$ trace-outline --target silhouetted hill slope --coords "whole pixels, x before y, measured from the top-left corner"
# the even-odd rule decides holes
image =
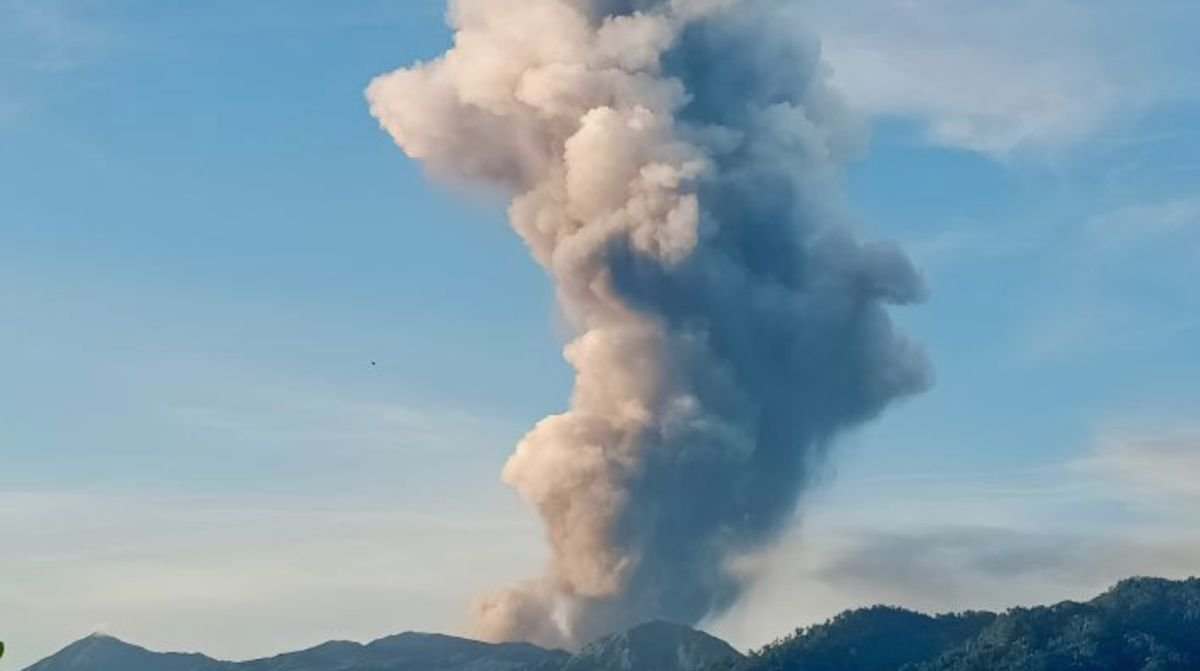
[[[233,665],[235,671],[512,671],[548,664],[555,669],[567,660],[568,653],[548,650],[524,643],[491,644],[444,635],[408,632],[374,641],[365,645],[348,642],[331,642],[306,650]]]
[[[641,625],[627,631],[602,638],[590,644],[567,661],[560,671],[696,671],[740,660],[744,657],[727,643],[706,633],[673,623],[658,621]]]
[[[1088,603],[1067,602],[1047,607],[1013,609],[1005,614],[973,613],[932,617],[897,609],[879,607],[845,613],[824,624],[804,629],[755,653],[734,668],[740,671],[1200,671],[1200,580],[1176,581],[1153,579],[1131,579]]]
[[[663,622],[653,622],[597,640],[573,656],[561,650],[547,650],[528,643],[492,644],[437,634],[406,633],[377,640],[366,645],[336,640],[309,649],[246,662],[223,662],[199,655],[151,652],[105,636],[91,636],[30,667],[27,671],[700,671],[716,664],[741,659],[742,655],[722,640],[684,626]]]
[[[73,643],[57,653],[29,667],[26,671],[226,671],[226,663],[198,654],[157,653],[123,642],[113,637],[97,634]]]
[[[1153,579],[1134,579],[1122,583],[1097,599],[1083,604],[1068,602],[1048,607],[1014,610],[1000,617],[974,640],[921,667],[920,671],[1192,671],[1200,669],[1200,580],[1194,579],[1182,582]]]
[[[244,671],[339,671],[352,668],[360,658],[365,647],[359,643],[344,641],[331,641],[312,648],[283,654],[273,657],[251,661],[235,665]]]
[[[492,644],[436,634],[406,633],[381,639],[365,645],[351,642],[335,641],[304,650],[247,662],[223,662],[200,655],[152,652],[106,636],[91,636],[30,667],[26,671],[507,671],[549,669],[558,670],[570,657],[563,651],[547,650],[525,643]]]
[[[998,616],[990,613],[972,613],[933,617],[897,608],[876,607],[843,613],[825,624],[800,630],[793,636],[768,646],[754,655],[742,668],[748,671],[893,671],[914,663],[934,659],[945,651],[976,636]]]
[[[878,607],[844,613],[824,624],[805,628],[746,657],[719,639],[681,625],[655,621],[596,641],[574,655],[522,643],[496,645],[442,635],[406,633],[368,643],[331,642],[306,650],[248,662],[224,662],[197,654],[155,653],[106,636],[91,636],[30,667],[26,671],[1200,671],[1200,580],[1131,579],[1087,603],[1064,602],[1053,606],[1015,609],[1003,614],[981,613],[929,616],[896,608]]]

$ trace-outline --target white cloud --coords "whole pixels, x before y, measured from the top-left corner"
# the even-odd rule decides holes
[[[59,73],[77,69],[106,51],[112,44],[114,36],[110,29],[101,19],[103,4],[94,0],[67,2],[60,0],[12,0],[0,4],[0,35],[7,38],[0,50],[0,54],[8,57],[1,61],[21,69],[43,73]]]
[[[391,455],[403,459],[412,459],[415,455],[454,452],[477,449],[501,438],[514,442],[524,428],[512,422],[453,408],[388,400],[367,400],[337,397],[326,391],[269,384],[243,383],[233,395],[227,390],[209,390],[188,400],[175,400],[161,404],[160,409],[170,421],[191,432],[201,434],[215,443],[252,446],[259,450],[279,450],[291,453],[316,449],[328,455]]]
[[[1065,306],[1057,303],[1030,323],[1021,334],[1017,354],[1018,359],[1026,363],[1039,363],[1094,354],[1115,348],[1144,346],[1148,342],[1153,342],[1161,335],[1158,322],[1152,322],[1143,315],[1125,306],[1103,301],[1077,301]]]
[[[1079,358],[1100,353],[1165,351],[1169,347],[1185,347],[1200,328],[1200,303],[1194,290],[1196,265],[1200,260],[1200,195],[1186,192],[1164,197],[1127,200],[1125,204],[1104,209],[1074,224],[1057,242],[1060,247],[1052,251],[1054,263],[1040,285],[1056,288],[1028,298],[1025,308],[1031,312],[1019,329],[1016,356],[1027,363]]]
[[[1133,204],[1095,216],[1087,224],[1085,233],[1091,242],[1106,248],[1125,248],[1140,243],[1158,241],[1189,233],[1200,233],[1200,195],[1188,195],[1159,201]]]
[[[1200,427],[1184,427],[1176,429],[1140,432],[1134,431],[1110,431],[1097,440],[1093,453],[1075,465],[1078,469],[1113,482],[1140,497],[1174,500],[1181,498],[1200,499]]]
[[[1026,148],[1053,149],[1071,145],[1099,131],[1123,113],[1136,111],[1161,97],[1172,95],[1168,75],[1155,71],[1153,54],[1164,40],[1182,39],[1172,33],[1155,33],[1170,13],[1170,3],[1131,7],[1108,1],[1087,3],[1064,0],[1017,0],[1010,2],[963,2],[956,0],[888,0],[876,1],[814,0],[803,7],[803,21],[821,35],[827,60],[833,65],[835,81],[855,105],[875,115],[904,117],[920,121],[931,142],[999,155]]]
[[[1122,579],[1141,574],[1181,579],[1200,572],[1200,537],[1193,533],[1167,539],[1146,535],[1018,529],[968,524],[895,529],[870,527],[812,530],[784,545],[763,562],[761,578],[748,598],[714,623],[711,630],[747,648],[763,644],[764,638],[787,634],[795,627],[819,623],[845,610],[883,603],[933,613],[979,609],[994,610],[1092,598]]]
[[[1007,260],[1013,257],[1031,254],[1045,245],[1044,237],[1012,228],[1001,230],[968,220],[952,221],[953,226],[922,237],[914,237],[902,241],[904,247],[924,272],[935,275],[948,270],[958,270],[965,266],[973,267],[982,262]]]
[[[9,647],[6,663],[17,669],[103,626],[111,634],[161,650],[201,650],[222,658],[249,658],[304,647],[335,638],[363,640],[411,629],[453,632],[461,629],[463,613],[472,594],[542,560],[536,526],[516,512],[504,513],[489,504],[489,515],[476,518],[459,514],[398,512],[390,505],[312,503],[301,498],[228,498],[217,501],[184,496],[101,493],[5,493],[0,494],[0,534],[5,544],[0,559],[0,628]]]
[[[1200,532],[1194,523],[1196,508],[1180,504],[1196,500],[1200,460],[1200,431],[1183,430],[1139,437],[1103,439],[1088,460],[1011,473],[929,474],[864,481],[835,480],[828,495],[807,507],[808,517],[780,546],[739,566],[757,578],[749,595],[729,613],[712,623],[712,630],[743,646],[757,646],[796,627],[820,622],[844,610],[884,603],[929,612],[1009,608],[1093,597],[1119,580],[1140,574],[1182,579],[1200,573]],[[1163,505],[1141,506],[1150,496]]]
[[[100,59],[112,49],[116,41],[116,35],[103,17],[105,5],[98,0],[79,0],[75,2],[60,0],[0,0],[0,131],[21,126],[36,118],[43,103],[46,84],[53,79],[77,72]]]
[[[369,381],[343,387],[305,380],[273,378],[212,362],[184,360],[129,367],[126,375],[139,408],[148,408],[155,441],[148,450],[121,450],[104,441],[105,467],[129,476],[67,491],[0,492],[0,629],[9,648],[5,663],[19,668],[96,629],[99,622],[111,634],[161,650],[201,650],[220,657],[247,658],[296,649],[335,638],[364,640],[405,630],[461,631],[470,597],[490,586],[510,580],[544,559],[539,529],[520,501],[498,481],[499,466],[524,424],[476,412],[372,392]]]

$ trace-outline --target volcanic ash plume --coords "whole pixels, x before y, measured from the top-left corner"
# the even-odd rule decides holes
[[[544,523],[553,558],[541,577],[479,599],[474,614],[482,637],[568,646],[654,617],[692,624],[729,606],[744,587],[730,560],[763,548],[789,519],[811,475],[839,431],[872,418],[894,399],[923,389],[928,369],[920,351],[895,332],[885,306],[918,300],[924,293],[918,274],[895,246],[858,241],[840,213],[840,167],[860,146],[860,133],[827,87],[816,49],[793,40],[794,21],[779,19],[770,3],[756,0],[459,0],[450,7],[455,46],[435,61],[380,76],[367,90],[372,112],[404,151],[437,174],[498,186],[512,193],[511,222],[555,284],[562,312],[576,335],[564,353],[577,375],[569,411],[543,420],[520,442],[502,477],[536,508]]]

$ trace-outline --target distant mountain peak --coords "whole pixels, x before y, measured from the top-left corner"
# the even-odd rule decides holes
[[[114,635],[104,632],[98,632],[93,633],[78,641],[75,643],[115,643],[129,645]]]
[[[96,632],[65,647],[58,655],[103,654],[110,654],[120,651],[127,651],[131,652],[144,651],[144,649],[125,642],[107,633]]]
[[[107,633],[97,632],[69,645],[57,653],[29,667],[26,671],[225,671],[223,663],[198,654],[166,653],[156,653],[123,641]]]
[[[806,671],[987,671],[1082,668],[1098,671],[1196,671],[1200,665],[1200,580],[1127,579],[1094,600],[1011,610],[1005,613],[969,612],[932,616],[883,605],[844,613],[821,625],[807,627],[746,657],[720,639],[687,626],[663,620],[652,621],[598,639],[574,655],[525,643],[492,644],[445,635],[409,631],[365,644],[335,640],[308,649],[247,662],[223,662],[199,654],[157,653],[125,642],[101,631],[87,636],[25,671],[778,671],[797,668]]]
[[[705,632],[698,630],[686,625],[663,619],[656,619],[632,627],[623,633],[627,635],[670,635],[688,637],[698,636],[710,638],[715,638]]]
[[[373,640],[366,644],[346,642],[332,642],[297,652],[231,665],[223,671],[529,671],[535,669],[556,670],[569,656],[564,652],[546,650],[530,644],[494,644],[442,634],[409,631]]]
[[[681,624],[657,619],[602,638],[586,646],[568,661],[562,671],[698,671],[718,663],[739,659],[743,656],[727,643],[706,633]]]

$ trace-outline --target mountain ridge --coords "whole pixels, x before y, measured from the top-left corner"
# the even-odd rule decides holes
[[[743,655],[723,640],[686,626],[661,620],[640,624],[627,630],[603,637],[587,645],[572,657],[561,667],[561,671],[633,671],[646,670],[699,671],[720,663],[741,659]]]
[[[977,611],[930,615],[884,605],[847,611],[821,624],[797,629],[791,634],[745,656],[717,637],[686,626],[662,621],[649,622],[596,640],[574,654],[523,643],[494,644],[442,634],[407,632],[367,642],[331,641],[307,649],[243,662],[222,661],[197,653],[157,653],[103,634],[88,636],[24,670],[29,671],[1019,671],[1194,671],[1200,668],[1200,579],[1128,578],[1090,601],[1016,608],[1000,613]]]
[[[819,625],[803,628],[751,654],[742,662],[718,671],[1194,671],[1200,668],[1200,579],[1130,578],[1088,602],[1066,601],[1046,606],[1012,608],[1003,613],[972,611],[931,616],[895,608],[879,607],[849,611]],[[911,618],[908,626],[894,626],[898,618]]]
[[[652,671],[658,668],[636,661],[653,653],[648,650],[651,640],[658,641],[669,626],[681,663],[677,671],[698,671],[723,658],[741,654],[722,640],[686,626],[662,622],[645,624],[598,640],[574,655],[561,650],[543,648],[527,642],[490,643],[438,633],[405,632],[362,643],[350,641],[329,641],[309,648],[246,661],[224,661],[198,653],[154,652],[107,634],[92,634],[71,644],[23,671],[567,671],[636,671]],[[628,643],[631,635],[637,647]]]

